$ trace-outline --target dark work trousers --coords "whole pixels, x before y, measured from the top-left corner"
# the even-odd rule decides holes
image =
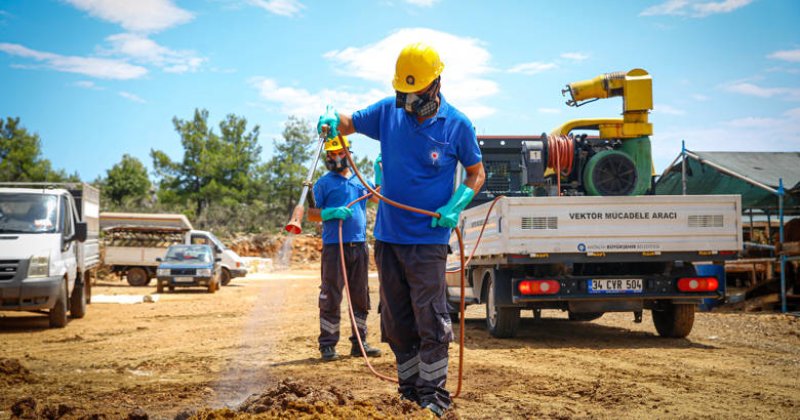
[[[395,355],[398,369],[399,393],[418,400],[421,406],[433,402],[443,408],[449,408],[451,402],[449,393],[445,388],[447,376],[449,343],[453,338],[451,322],[447,309],[445,273],[448,245],[402,245],[376,241],[375,257],[380,276],[380,291],[382,340],[388,343]]]
[[[323,245],[321,266],[322,280],[319,297],[320,319],[320,329],[319,342],[320,348],[327,346],[334,346],[338,343],[340,335],[340,306],[343,298],[344,280],[341,270],[341,264],[339,248],[338,244]],[[368,253],[365,243],[361,242],[355,243],[344,243],[344,251],[345,263],[354,315],[362,341],[366,341],[367,329],[366,319],[370,308],[368,284]],[[353,344],[358,345],[354,329],[350,338]]]

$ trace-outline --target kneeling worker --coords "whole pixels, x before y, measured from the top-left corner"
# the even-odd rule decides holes
[[[348,208],[347,204],[369,192],[350,171],[344,148],[350,145],[344,136],[344,145],[338,138],[328,139],[324,148],[326,152],[325,165],[329,171],[316,182],[313,188],[313,193],[317,208],[310,208],[308,215],[309,221],[323,221],[322,237],[323,243],[321,262],[321,283],[319,299],[320,323],[319,347],[322,360],[329,361],[338,358],[335,348],[339,340],[340,310],[344,280],[342,273],[339,245],[339,221],[343,219],[342,230],[342,239],[344,243],[344,256],[351,300],[357,328],[367,355],[373,357],[381,356],[381,351],[367,344],[367,317],[370,306],[368,283],[368,253],[366,243],[366,200],[361,201]],[[355,357],[361,355],[354,328],[350,339],[352,343],[350,354]],[[378,202],[377,198],[369,199]]]

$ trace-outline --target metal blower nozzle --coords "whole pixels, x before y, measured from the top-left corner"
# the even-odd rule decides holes
[[[286,231],[293,234],[300,234],[302,231],[302,220],[304,213],[304,204],[298,204],[294,209],[291,216],[290,220],[285,227]]]

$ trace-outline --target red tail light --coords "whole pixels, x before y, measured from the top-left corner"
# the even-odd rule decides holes
[[[678,280],[678,290],[685,292],[707,292],[716,291],[719,285],[717,277],[691,277],[689,278],[682,278]]]
[[[555,280],[523,280],[518,285],[519,292],[524,295],[531,295],[554,294],[558,293],[560,289],[560,283]]]
[[[736,251],[720,251],[719,254],[722,255],[734,255],[738,252]]]

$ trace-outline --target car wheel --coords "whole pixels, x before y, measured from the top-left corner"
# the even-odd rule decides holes
[[[85,316],[87,306],[86,299],[86,280],[76,281],[71,297],[70,304],[70,315],[72,318],[79,319]]]
[[[519,325],[520,317],[520,309],[512,307],[497,307],[495,303],[495,291],[494,278],[488,277],[486,281],[489,282],[484,287],[486,291],[486,320],[487,328],[492,336],[499,338],[510,338],[515,336]]]
[[[223,268],[220,275],[221,283],[222,286],[226,286],[231,282],[232,278],[232,276],[230,272],[227,268]]]
[[[138,267],[134,267],[127,270],[126,277],[129,285],[136,287],[146,286],[150,280],[149,276],[147,272],[144,268]]]
[[[695,305],[691,304],[676,304],[670,303],[662,310],[652,310],[653,322],[660,336],[667,338],[685,338],[691,331],[693,326],[695,311]]]
[[[62,328],[66,326],[67,322],[67,300],[66,283],[65,281],[58,295],[54,307],[50,309],[48,314],[49,318],[49,326],[53,328]]]

